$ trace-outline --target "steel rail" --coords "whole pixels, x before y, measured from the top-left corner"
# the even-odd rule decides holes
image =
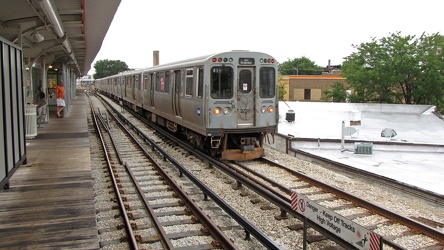
[[[303,180],[326,191],[330,192],[351,202],[360,206],[383,216],[406,226],[414,230],[417,230],[425,235],[432,238],[436,240],[442,244],[444,244],[444,233],[436,229],[424,224],[407,217],[398,214],[388,210],[371,202],[365,200],[346,192],[317,180],[306,175],[291,169],[289,169],[282,165],[267,159],[261,158],[260,160],[270,165],[276,166],[282,168]],[[385,243],[390,244],[390,241]]]
[[[144,137],[146,142],[150,144],[153,148],[158,151],[176,167],[180,172],[184,174],[197,186],[201,189],[204,194],[210,196],[214,202],[220,206],[220,207],[243,227],[247,233],[247,239],[250,233],[252,235],[265,246],[269,249],[282,249],[276,243],[265,235],[257,228],[236,211],[213,192],[180,164],[171,157],[161,148],[154,142],[144,135],[144,133],[130,122],[126,120],[124,116],[119,113],[114,107],[110,106],[110,108],[114,110],[118,114],[121,119],[126,121],[128,125],[132,127],[138,134]],[[178,139],[172,136],[168,133],[149,123],[145,118],[141,117],[137,114],[127,109],[127,110],[140,119],[147,125],[158,131],[159,133],[185,148],[188,151],[194,151],[189,145]],[[199,153],[201,156],[205,153]],[[103,101],[107,102],[106,100]]]
[[[113,172],[107,148],[106,147],[103,136],[100,130],[98,120],[94,112],[94,108],[91,99],[90,100],[91,113],[93,120],[93,122],[96,129],[96,133],[97,133],[100,139],[101,148],[102,148],[108,169],[109,172],[112,179],[113,185],[118,202],[120,211],[125,223],[125,227],[130,243],[131,249],[138,250],[138,244],[131,226],[131,224],[126,211],[123,200],[120,194],[119,190],[114,173]]]
[[[154,211],[148,200],[144,194],[142,189],[138,182],[137,182],[135,177],[129,166],[124,162],[120,152],[117,150],[116,145],[115,139],[111,136],[110,137],[111,141],[114,148],[116,152],[118,157],[119,163],[123,165],[126,171],[130,176],[130,178],[138,193],[139,197],[143,200],[144,206],[148,211],[148,213],[157,231],[160,236],[160,240],[163,246],[167,249],[175,249],[169,238],[166,232],[162,226],[160,221],[158,219],[154,214]],[[129,137],[131,141],[135,142],[138,147],[140,146],[137,141],[132,135],[116,117],[111,113],[109,113],[111,118],[113,119],[125,134]],[[156,164],[150,156],[151,163]],[[145,158],[147,156],[144,154]]]
[[[163,178],[176,193],[191,211],[200,219],[200,223],[206,227],[210,233],[218,242],[216,247],[221,247],[224,249],[235,249],[236,247],[233,243],[221,230],[202,210],[189,196],[169,175],[153,158],[149,152],[144,147],[129,131],[118,119],[112,112],[109,112],[112,117],[117,123],[132,139],[141,152],[153,162],[153,165]],[[145,141],[148,141],[150,145],[155,147],[156,150],[162,154],[165,158],[176,166],[177,162],[170,156],[159,146],[154,142],[148,138],[143,136]],[[187,175],[194,183],[199,182],[193,175]],[[154,213],[144,195],[142,197],[148,206],[147,208]],[[124,122],[134,129],[135,127],[133,124],[126,120]],[[137,132],[141,137],[144,134],[138,129]],[[161,232],[167,237],[165,232],[161,226],[160,228]],[[118,113],[112,106],[108,106],[116,113]],[[179,164],[183,172],[186,170]],[[131,176],[133,174],[129,171]],[[170,249],[173,249],[172,245]],[[155,218],[156,221],[159,221]]]

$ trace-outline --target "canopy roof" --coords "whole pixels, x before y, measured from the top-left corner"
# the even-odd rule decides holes
[[[113,19],[121,0],[94,0],[90,1],[84,0],[2,0],[0,3],[0,36],[1,36],[23,47],[23,55],[25,59],[29,58],[31,63],[44,56],[47,64],[51,64],[57,62],[68,62],[79,76],[85,75],[90,69],[92,63],[100,49],[104,38]]]

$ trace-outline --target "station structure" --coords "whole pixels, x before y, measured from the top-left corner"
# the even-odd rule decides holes
[[[44,122],[51,122],[48,113],[55,112],[56,100],[54,91],[56,86],[60,81],[64,81],[66,106],[64,112],[69,114],[71,106],[71,101],[76,98],[76,86],[79,79],[87,74],[100,48],[117,10],[121,0],[96,0],[92,1],[78,0],[6,0],[0,2],[0,16],[1,70],[0,107],[2,111],[0,115],[0,125],[3,132],[0,136],[2,142],[0,152],[0,188],[7,187],[9,180],[19,165],[26,164],[26,139],[36,136],[37,117],[43,113]],[[39,98],[40,89],[45,94],[45,98]],[[45,107],[37,109],[39,105]]]

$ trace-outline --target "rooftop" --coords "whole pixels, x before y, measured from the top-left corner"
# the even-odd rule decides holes
[[[374,173],[383,175],[390,178],[437,193],[444,195],[444,165],[444,122],[441,116],[435,113],[435,106],[429,105],[421,105],[350,103],[304,102],[280,102],[279,106],[280,118],[278,128],[279,134],[290,135],[299,138],[312,138],[319,139],[319,142],[299,142],[291,145],[295,148],[339,162]],[[345,127],[353,127],[357,133],[348,133],[343,139],[358,142],[373,143],[373,155],[354,154],[354,144],[350,143],[341,144],[343,122]],[[381,132],[387,128],[396,131],[395,137],[382,137]],[[286,113],[291,110],[295,113],[295,122],[286,122]],[[338,139],[337,143],[329,142],[325,139]],[[360,125],[352,126],[356,121],[360,121]],[[354,129],[345,129],[350,132]]]

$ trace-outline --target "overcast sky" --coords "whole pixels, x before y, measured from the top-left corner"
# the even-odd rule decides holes
[[[439,33],[444,36],[443,6],[444,1],[440,0],[405,1],[395,0],[375,0],[371,1],[341,0],[332,1],[322,0],[274,0],[270,1],[246,0],[159,0],[155,1],[141,0],[122,0],[100,50],[91,66],[90,74],[94,74],[94,63],[99,60],[121,60],[131,68],[144,68],[152,66],[154,49],[159,51],[161,64],[194,57],[233,50],[247,50],[268,53],[280,62],[304,56],[310,59],[320,66],[326,66],[330,59],[332,65],[342,64],[343,58],[355,51],[352,46],[371,41],[372,37],[381,38],[400,31],[402,36]]]

